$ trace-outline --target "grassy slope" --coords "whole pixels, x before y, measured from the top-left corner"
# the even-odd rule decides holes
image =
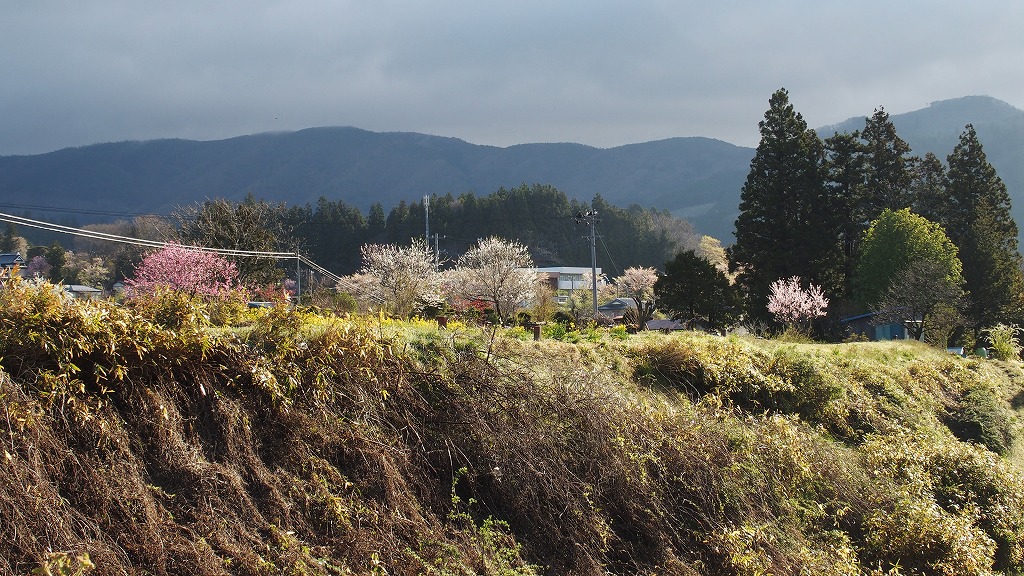
[[[44,288],[15,285],[0,294],[0,444],[0,572],[24,573],[39,565],[75,567],[87,552],[96,573],[217,574],[459,574],[600,573],[719,574],[1019,573],[1024,563],[1024,489],[1011,441],[1017,423],[1010,408],[1024,384],[1019,365],[958,359],[912,343],[812,345],[681,335],[600,336],[578,343],[538,342],[461,326],[444,332],[426,324],[396,324],[378,319],[337,320],[272,310],[246,328],[216,332],[187,323],[171,332],[123,308],[66,303]],[[1001,458],[980,443],[1009,454]]]

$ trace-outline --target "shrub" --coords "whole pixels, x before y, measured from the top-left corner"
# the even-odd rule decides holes
[[[210,324],[214,326],[226,326],[237,325],[245,321],[247,317],[247,305],[248,299],[244,291],[234,290],[217,298],[204,301]]]
[[[563,340],[568,332],[567,326],[560,322],[556,322],[552,323],[546,324],[542,327],[542,334],[544,338],[559,340]]]
[[[887,436],[873,436],[865,443],[866,465],[876,476],[894,482],[888,494],[876,502],[876,510],[867,521],[867,555],[884,565],[901,565],[911,573],[942,574],[968,574],[989,573],[990,568],[1017,575],[1024,555],[1024,479],[1014,467],[984,448],[919,430],[902,432]]]
[[[944,419],[947,426],[961,440],[979,443],[995,453],[1003,455],[1009,452],[1016,440],[1018,424],[1011,410],[991,387],[979,383],[965,390],[954,409]]]
[[[137,293],[125,301],[126,306],[134,310],[140,315],[165,328],[176,330],[188,327],[195,328],[206,326],[210,324],[209,314],[205,301],[186,292],[164,287],[141,293]]]
[[[866,545],[868,553],[885,569],[898,568],[912,574],[989,574],[994,561],[995,543],[981,530],[975,527],[969,517],[950,514],[923,498],[906,495],[890,505],[879,509],[866,520]]]
[[[270,308],[260,309],[257,314],[255,322],[246,339],[249,344],[263,349],[269,352],[280,352],[288,349],[295,345],[295,339],[300,333],[303,326],[303,315],[293,308],[286,305],[276,305]]]
[[[1006,324],[1000,323],[995,326],[982,331],[989,342],[993,356],[998,359],[1003,360],[1020,360],[1021,351],[1024,349],[1021,345],[1017,335],[1020,330],[1019,326],[1015,324]]]

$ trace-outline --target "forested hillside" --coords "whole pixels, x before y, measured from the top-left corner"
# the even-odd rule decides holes
[[[430,200],[429,211],[431,242],[436,244],[442,260],[454,260],[478,239],[495,236],[526,244],[537,266],[590,266],[590,249],[587,226],[575,218],[582,212],[595,209],[599,216],[600,245],[597,256],[601,267],[613,273],[631,266],[662,267],[678,250],[697,247],[698,237],[689,222],[674,217],[666,210],[645,209],[635,204],[625,208],[613,206],[598,195],[590,202],[580,202],[549,185],[523,185],[509,189],[500,189],[488,195],[469,194],[436,196]],[[332,269],[347,273],[359,269],[359,245],[374,242],[407,244],[411,238],[422,238],[426,232],[424,202],[399,203],[385,215],[379,203],[372,206],[366,216],[357,208],[341,202],[322,199],[316,205],[290,209],[283,213],[287,226],[315,260]]]
[[[0,157],[0,197],[8,205],[66,207],[79,224],[114,219],[99,212],[168,214],[177,207],[217,197],[240,202],[248,195],[274,203],[293,205],[315,204],[321,196],[367,211],[374,202],[390,207],[419,200],[425,195],[488,194],[496,190],[537,182],[552,185],[578,201],[588,201],[598,194],[614,205],[656,207],[699,222],[700,232],[722,238],[730,234],[735,212],[735,198],[752,151],[708,138],[681,138],[602,149],[575,144],[528,144],[503,148],[475,145],[456,139],[409,133],[374,133],[354,128],[315,128],[292,133],[262,134],[210,142],[163,140],[103,144],[22,157]],[[60,219],[61,213],[46,213]]]

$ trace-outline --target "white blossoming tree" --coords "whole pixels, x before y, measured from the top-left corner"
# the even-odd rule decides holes
[[[525,245],[495,237],[480,240],[458,259],[453,275],[453,287],[462,298],[485,302],[492,306],[499,320],[503,323],[513,317],[517,309],[534,295],[537,279],[532,258]]]
[[[655,298],[654,287],[658,279],[658,273],[654,268],[644,267],[632,267],[626,269],[622,275],[615,280],[615,285],[629,297],[633,298],[636,303],[635,313],[627,313],[627,320],[639,330],[645,329],[647,323],[653,316],[655,308]]]
[[[364,295],[370,298],[383,303],[392,314],[402,317],[407,317],[421,307],[439,302],[440,274],[436,271],[432,254],[424,241],[415,239],[410,246],[401,246],[390,244],[369,244],[361,247],[363,263],[360,271],[363,282],[361,288],[365,291]]]

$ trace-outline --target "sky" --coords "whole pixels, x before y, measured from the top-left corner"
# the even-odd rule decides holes
[[[744,146],[757,146],[759,125],[774,90],[787,88],[792,103],[812,128],[829,125],[884,107],[892,115],[924,108],[934,101],[983,94],[1024,109],[1024,3],[1018,0],[846,1],[750,0],[694,1],[516,0],[512,1],[272,0],[89,0],[84,2],[0,0],[0,155],[33,154],[94,143],[165,138],[207,140],[320,126],[353,126],[377,132],[419,132],[497,146],[544,142],[575,142],[604,148],[681,136],[705,136]]]

